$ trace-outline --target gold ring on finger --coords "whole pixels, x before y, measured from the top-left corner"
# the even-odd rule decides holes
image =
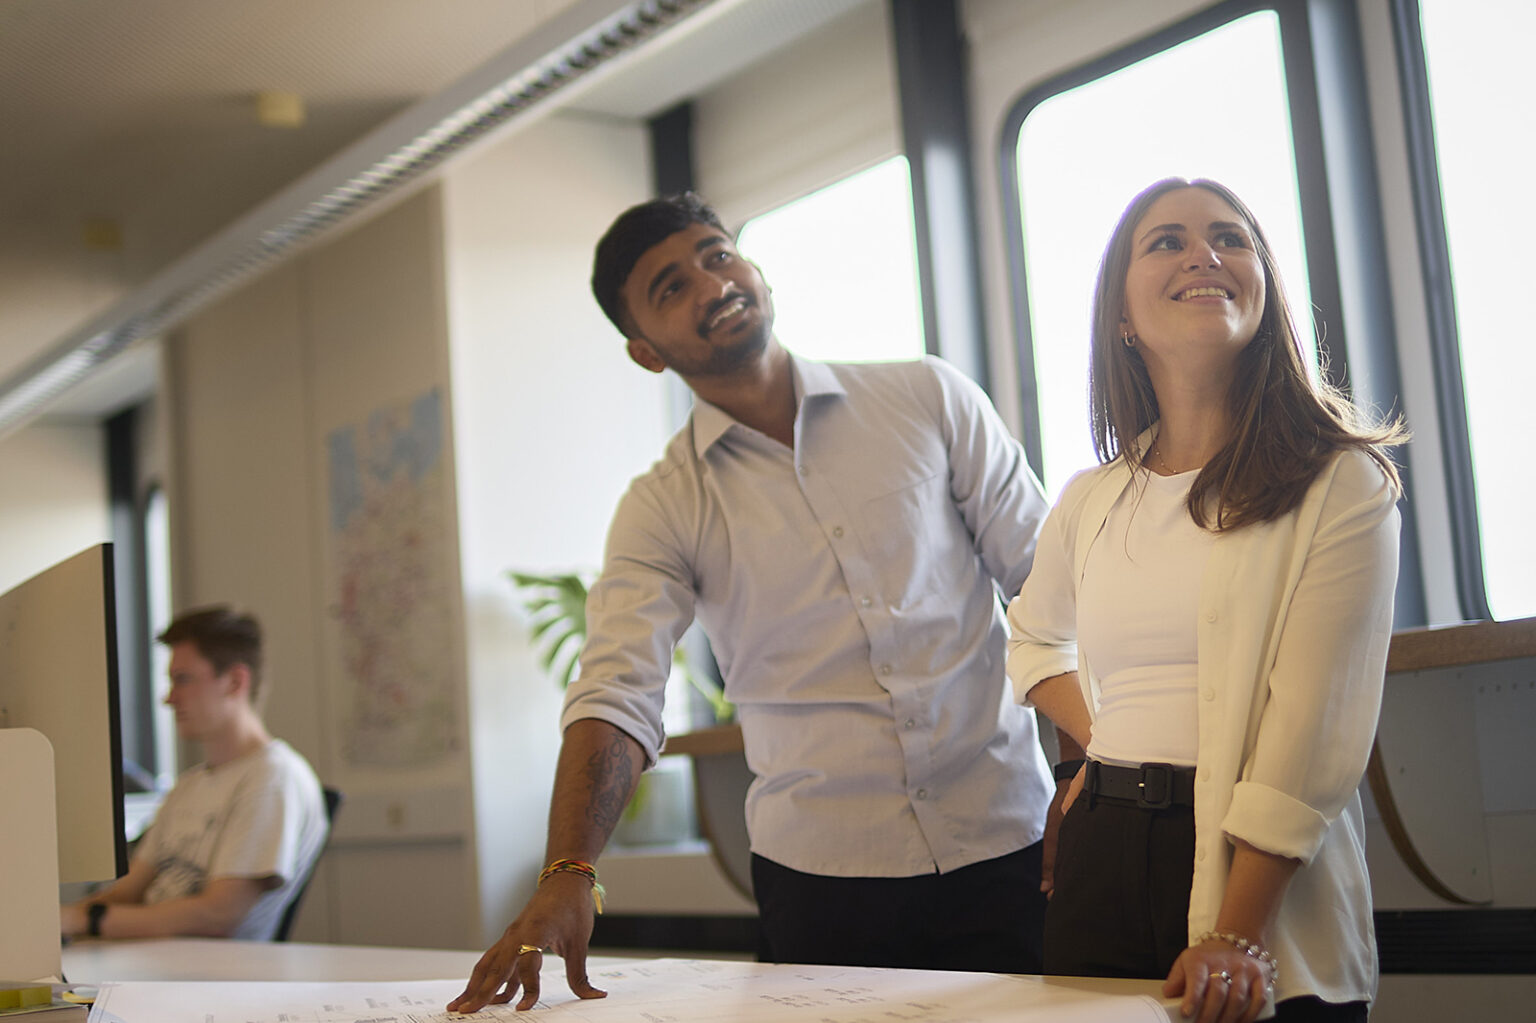
[[[518,952],[519,956],[536,952],[541,953],[545,951],[543,947],[527,944],[521,944]]]

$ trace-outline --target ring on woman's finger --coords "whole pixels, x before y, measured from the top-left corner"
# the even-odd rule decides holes
[[[543,953],[544,949],[539,946],[527,944],[521,944],[518,953],[519,956],[535,952]]]
[[[1216,980],[1220,980],[1229,985],[1233,979],[1231,975],[1227,970],[1223,970],[1211,975],[1211,979]]]

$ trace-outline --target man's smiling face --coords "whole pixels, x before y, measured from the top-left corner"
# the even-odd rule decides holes
[[[669,367],[685,378],[727,375],[747,365],[765,350],[772,333],[773,311],[769,290],[756,266],[740,256],[729,236],[708,224],[694,224],[673,234],[648,250],[637,262],[620,290],[629,324],[630,353],[637,363],[655,372]]]

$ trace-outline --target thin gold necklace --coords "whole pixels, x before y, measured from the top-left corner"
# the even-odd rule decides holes
[[[1156,459],[1158,464],[1166,475],[1179,475],[1180,472],[1173,471],[1162,455],[1159,442],[1155,440],[1152,446],[1152,454]]]

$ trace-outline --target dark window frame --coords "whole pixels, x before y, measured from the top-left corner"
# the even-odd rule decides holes
[[[1047,99],[1106,76],[1248,15],[1269,10],[1277,17],[1294,149],[1307,274],[1317,321],[1330,327],[1317,341],[1331,383],[1348,388],[1352,355],[1372,389],[1361,397],[1386,408],[1402,409],[1389,288],[1382,262],[1384,227],[1378,203],[1373,148],[1368,139],[1369,121],[1357,11],[1352,0],[1228,0],[1031,87],[1010,108],[998,141],[997,155],[1005,222],[1010,293],[1026,453],[1037,470],[1043,469],[1042,424],[1030,314],[1017,157],[1019,137],[1028,115]],[[1411,506],[1405,503],[1395,627],[1423,625],[1427,616],[1416,523]],[[1368,138],[1341,146],[1351,129],[1365,131]],[[1347,216],[1350,238],[1340,239],[1335,226]],[[1363,327],[1351,339],[1346,311]],[[1407,465],[1402,466],[1405,487],[1412,492]],[[1343,281],[1348,276],[1353,288],[1347,299]],[[1333,140],[1334,150],[1328,155],[1324,137]]]
[[[1453,287],[1419,0],[1392,0],[1391,11],[1408,156],[1411,193],[1418,239],[1428,332],[1446,490],[1445,501],[1451,523],[1451,543],[1459,611],[1467,620],[1487,620],[1493,618],[1487,599],[1476,489]]]
[[[149,490],[139,488],[137,442],[141,406],[131,407],[102,420],[106,451],[110,528],[113,540],[118,664],[122,712],[123,754],[142,771],[132,781],[141,786],[155,771],[157,740],[154,721],[155,689],[152,673],[145,529]]]
[[[1279,17],[1287,85],[1291,104],[1298,177],[1301,186],[1302,228],[1306,241],[1308,277],[1337,276],[1333,263],[1318,266],[1313,228],[1314,221],[1327,221],[1326,209],[1316,210],[1317,194],[1310,194],[1304,180],[1321,165],[1321,128],[1315,121],[1305,129],[1297,112],[1299,98],[1303,110],[1316,108],[1316,88],[1308,74],[1298,97],[1291,35],[1295,29],[1295,4],[1277,0],[1229,0],[1130,43],[1110,53],[1060,73],[1024,92],[1009,110],[999,140],[997,152],[1008,249],[1010,299],[1019,372],[1026,452],[1038,472],[1044,467],[1039,435],[1041,423],[1029,305],[1024,242],[1018,227],[1022,219],[1021,187],[1017,171],[1017,146],[1024,122],[1036,107],[1054,96],[1110,75],[1189,40],[1253,13],[1270,9]],[[1332,377],[1348,371],[1343,352],[1335,353],[1320,340],[1320,349],[1328,353]],[[1313,303],[1324,308],[1338,308],[1333,295],[1314,295]]]

